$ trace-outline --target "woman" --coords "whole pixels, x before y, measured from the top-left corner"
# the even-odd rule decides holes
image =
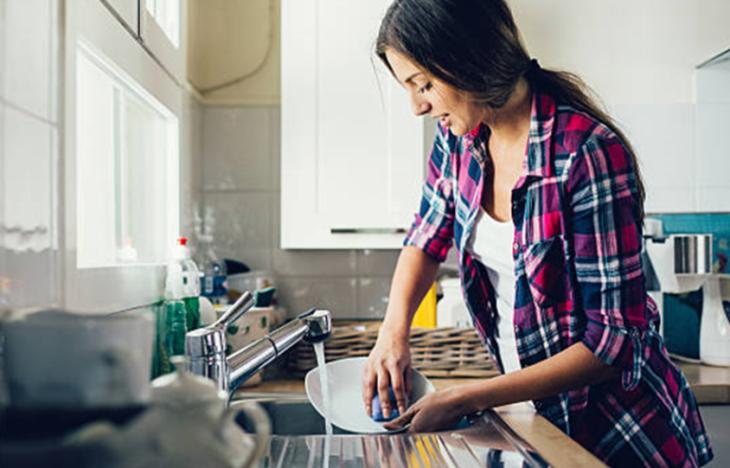
[[[414,113],[439,119],[420,208],[407,236],[394,275],[386,317],[363,376],[363,400],[370,414],[373,394],[378,393],[386,418],[392,410],[387,389],[392,386],[400,416],[389,425],[390,429],[410,423],[411,431],[446,429],[467,414],[512,402],[533,401],[536,411],[610,465],[702,465],[713,457],[693,394],[681,372],[672,364],[657,332],[659,314],[645,291],[641,260],[644,192],[634,152],[623,134],[589,96],[583,83],[573,75],[541,69],[527,54],[505,0],[395,0],[383,18],[376,53],[410,94]],[[406,409],[410,383],[403,377],[410,364],[408,336],[412,316],[452,244],[456,245],[464,295],[476,328],[503,374],[499,377],[434,393]]]

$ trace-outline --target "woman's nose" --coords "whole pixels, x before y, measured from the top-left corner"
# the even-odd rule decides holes
[[[418,95],[414,93],[415,94],[411,94],[411,102],[412,110],[415,116],[421,116],[431,111],[431,107],[430,103],[422,98]]]

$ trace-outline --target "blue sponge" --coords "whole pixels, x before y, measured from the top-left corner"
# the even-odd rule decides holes
[[[389,387],[388,394],[391,404],[391,408],[390,417],[386,418],[383,413],[380,400],[379,395],[376,393],[372,400],[372,419],[377,422],[387,422],[393,420],[399,416],[399,412],[395,404],[396,400],[394,392],[392,387]]]

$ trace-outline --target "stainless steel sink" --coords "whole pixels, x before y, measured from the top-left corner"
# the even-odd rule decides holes
[[[261,396],[231,402],[232,409],[243,401],[257,401],[270,417],[272,430],[267,453],[260,465],[270,467],[317,467],[321,466],[372,467],[406,467],[417,466],[428,467],[453,466],[457,467],[512,466],[547,466],[543,459],[526,443],[510,430],[508,426],[492,411],[473,417],[469,426],[462,429],[433,433],[381,435],[362,435],[348,433],[338,428],[334,429],[335,435],[325,436],[324,420],[304,397],[297,395]],[[237,421],[245,428],[251,429],[242,413]]]
[[[322,435],[326,433],[324,420],[306,398],[298,397],[287,397],[275,400],[263,398],[258,398],[253,400],[260,404],[269,417],[271,425],[272,434],[278,436]],[[334,427],[332,431],[336,434],[353,434],[338,428]],[[246,425],[245,414],[239,413],[239,424]],[[235,409],[236,405],[252,399],[233,401],[230,408]]]

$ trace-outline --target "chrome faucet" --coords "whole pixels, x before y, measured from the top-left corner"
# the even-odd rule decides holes
[[[240,385],[296,344],[303,340],[312,343],[324,341],[331,335],[331,319],[330,312],[326,310],[310,309],[266,336],[238,350],[226,358],[226,328],[237,321],[242,315],[254,306],[255,302],[253,295],[249,292],[245,292],[214,324],[188,332],[186,336],[185,348],[189,363],[189,369],[192,373],[209,378],[216,382],[218,388],[232,394]]]

